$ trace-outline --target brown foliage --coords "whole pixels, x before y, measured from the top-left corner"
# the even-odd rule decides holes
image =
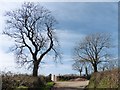
[[[101,72],[94,73],[91,78],[90,81],[89,86],[88,84],[88,88],[119,88],[119,80],[120,70],[118,69],[112,69],[114,70],[109,70]]]

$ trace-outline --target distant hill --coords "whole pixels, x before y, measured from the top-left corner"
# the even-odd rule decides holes
[[[86,87],[89,88],[120,88],[120,82],[119,84],[120,76],[120,69],[118,70],[119,69],[115,69],[113,70],[112,70],[101,72],[94,73],[91,78],[88,86]]]

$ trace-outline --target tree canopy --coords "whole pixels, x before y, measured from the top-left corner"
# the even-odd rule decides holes
[[[18,64],[19,63],[22,65],[26,65],[31,68],[32,66],[33,70],[33,76],[37,76],[38,74],[38,70],[40,63],[43,59],[43,57],[49,53],[50,53],[54,54],[54,58],[57,59],[60,55],[58,48],[55,47],[59,46],[57,38],[55,34],[55,26],[57,22],[55,18],[52,14],[50,10],[47,9],[40,5],[40,3],[27,2],[27,3],[22,4],[21,8],[13,10],[6,12],[6,14],[5,16],[7,17],[6,24],[7,24],[6,28],[3,33],[8,36],[12,38],[14,40],[15,44],[11,49],[14,53]]]
[[[102,63],[100,62],[105,62],[107,61],[109,56],[110,56],[109,52],[106,51],[111,47],[111,36],[109,34],[103,33],[97,33],[89,35],[84,38],[83,39],[83,40],[79,42],[77,46],[75,46],[74,51],[74,59],[77,60],[82,61],[80,60],[91,63],[92,67],[93,65],[94,71],[95,72],[99,71],[98,70],[98,64]]]

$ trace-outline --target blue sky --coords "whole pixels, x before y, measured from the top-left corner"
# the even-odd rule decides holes
[[[57,63],[56,65],[50,56],[44,58],[45,64],[41,64],[40,71],[38,71],[42,74],[47,75],[51,73],[54,74],[73,74],[77,73],[76,71],[72,70],[72,68],[71,66],[73,62],[72,59],[72,51],[76,43],[86,36],[86,35],[98,32],[107,33],[105,32],[112,34],[113,43],[117,46],[118,44],[118,11],[117,0],[115,1],[117,2],[54,2],[40,3],[48,9],[51,10],[53,14],[58,21],[59,22],[57,26],[56,32],[58,36],[58,37],[61,47],[62,54],[63,56],[61,60],[63,64]],[[0,36],[0,58],[1,56],[0,63],[0,70],[3,71],[12,71],[16,72],[25,73],[25,72],[29,73],[33,72],[22,68],[16,68],[17,66],[15,63],[13,54],[11,53],[7,53],[7,49],[12,43],[9,39],[3,36]],[[5,17],[3,17],[4,11],[6,10],[10,10],[20,6],[22,4],[19,2],[4,2],[0,3],[0,19],[1,19],[0,23],[1,31],[4,30],[4,25],[5,25],[4,21]],[[112,49],[117,58],[117,47],[116,49]],[[105,0],[103,1],[107,1],[109,0]],[[116,0],[112,0],[110,1],[114,1]],[[49,61],[48,59],[49,57]]]

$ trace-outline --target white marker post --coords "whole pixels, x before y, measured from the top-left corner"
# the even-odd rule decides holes
[[[54,81],[54,76],[55,75],[51,74],[51,80]]]
[[[51,76],[51,80],[54,82],[57,81],[57,76],[56,76],[52,74]]]

